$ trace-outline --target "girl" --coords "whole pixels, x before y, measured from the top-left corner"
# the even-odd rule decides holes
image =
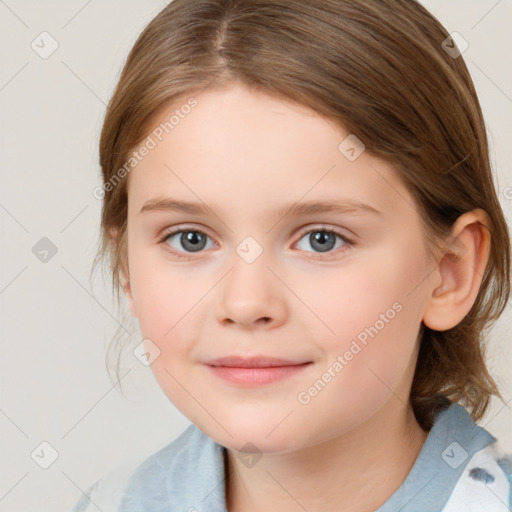
[[[123,289],[144,341],[135,354],[149,366],[166,395],[192,423],[181,436],[135,468],[109,475],[90,486],[73,510],[248,512],[267,511],[510,511],[511,458],[498,448],[496,438],[474,423],[483,417],[492,394],[502,398],[484,362],[484,329],[504,311],[510,292],[510,236],[493,182],[484,122],[475,90],[455,39],[416,0],[174,0],[146,27],[130,53],[107,112],[100,140],[100,158],[103,176],[102,245],[98,256],[110,255],[114,289]]]

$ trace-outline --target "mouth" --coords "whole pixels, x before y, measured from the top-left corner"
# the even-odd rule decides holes
[[[301,372],[313,363],[310,361],[293,361],[263,356],[245,358],[237,356],[228,357],[211,360],[205,363],[215,376],[231,383],[246,387],[260,386],[291,377]]]

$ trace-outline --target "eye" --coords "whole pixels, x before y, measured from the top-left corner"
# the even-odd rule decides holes
[[[178,258],[187,258],[187,254],[197,253],[216,245],[213,241],[207,234],[200,230],[183,228],[168,231],[162,235],[158,242],[164,245],[165,249]],[[308,245],[317,253],[329,253],[341,247],[344,248],[343,252],[353,246],[354,242],[335,230],[323,226],[314,229],[310,229],[302,232],[301,237],[297,245],[303,251],[309,252]]]
[[[165,233],[158,243],[162,243],[167,247],[165,248],[179,257],[187,257],[180,254],[181,253],[192,253],[199,252],[206,248],[207,248],[208,240],[212,240],[204,232],[194,229],[181,229]],[[168,245],[173,248],[169,250]]]
[[[324,253],[332,251],[341,247],[345,247],[346,250],[355,244],[354,242],[335,230],[323,227],[311,229],[302,233],[301,238],[297,244],[300,249],[303,250],[308,251],[307,246],[308,245],[314,249],[317,253]],[[302,241],[302,248],[300,245]]]

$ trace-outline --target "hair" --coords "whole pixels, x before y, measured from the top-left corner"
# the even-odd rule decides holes
[[[502,314],[510,294],[510,235],[493,182],[485,123],[473,83],[462,56],[452,56],[442,48],[449,35],[439,21],[415,0],[173,0],[146,26],[130,51],[106,113],[100,139],[99,152],[104,187],[99,248],[93,266],[108,258],[118,305],[121,279],[127,279],[127,177],[110,187],[132,151],[148,134],[153,120],[169,104],[208,87],[218,89],[236,82],[282,100],[305,105],[360,138],[369,153],[392,164],[414,198],[415,206],[421,217],[427,252],[435,265],[440,254],[450,252],[449,238],[454,222],[464,213],[480,207],[487,213],[491,244],[489,258],[476,300],[468,314],[457,326],[441,332],[420,324],[420,347],[410,394],[410,403],[419,424],[425,429],[431,428],[436,413],[451,402],[462,402],[476,422],[483,417],[493,394],[504,400],[485,364],[485,330]]]

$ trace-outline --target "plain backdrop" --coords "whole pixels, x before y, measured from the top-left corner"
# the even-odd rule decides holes
[[[0,309],[1,313],[0,334],[0,511],[69,511],[84,489],[124,459],[141,460],[177,437],[190,422],[170,404],[148,369],[133,358],[124,362],[123,397],[105,369],[105,350],[120,321],[109,288],[110,280],[98,273],[90,286],[89,276],[98,241],[101,203],[91,193],[100,183],[97,143],[105,109],[126,57],[138,34],[167,2],[154,0],[56,0],[46,1],[0,0],[1,59],[0,80],[1,136],[0,167]],[[512,209],[512,66],[509,52],[512,47],[512,0],[424,0],[424,5],[451,31],[457,31],[470,45],[463,55],[474,80],[486,118],[499,196],[510,225]],[[508,449],[512,451],[512,391],[511,304],[489,336],[488,362],[508,404],[495,400],[482,424]],[[136,322],[126,324],[132,346],[140,342]],[[52,50],[51,44],[59,47],[45,59],[40,52]]]

